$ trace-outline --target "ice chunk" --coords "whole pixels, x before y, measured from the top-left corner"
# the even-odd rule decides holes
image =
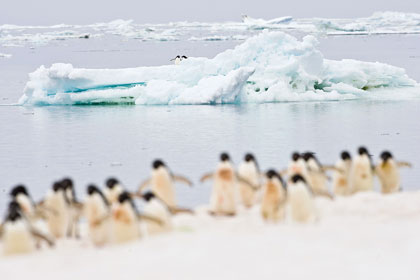
[[[13,56],[10,54],[0,53],[0,58],[9,58]]]
[[[324,59],[322,53],[317,49],[318,41],[311,35],[304,37],[301,41],[285,33],[264,31],[260,34],[247,40],[233,49],[226,50],[212,59],[204,58],[189,58],[182,61],[180,65],[169,65],[154,67],[143,67],[124,69],[78,69],[69,64],[54,64],[49,68],[42,66],[31,74],[23,95],[19,100],[19,104],[75,104],[114,103],[151,104],[208,104],[231,103],[353,99],[358,98],[379,98],[386,99],[411,98],[420,96],[420,86],[407,76],[404,69],[377,62],[365,62],[353,60],[345,60],[337,61]]]

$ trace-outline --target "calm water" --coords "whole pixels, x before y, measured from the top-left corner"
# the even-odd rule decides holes
[[[404,189],[418,189],[418,168],[420,164],[420,132],[418,124],[420,101],[400,102],[347,101],[343,102],[315,102],[230,106],[78,106],[34,107],[0,106],[0,210],[4,209],[9,188],[18,182],[27,184],[36,200],[41,198],[53,181],[65,176],[74,177],[81,198],[86,185],[92,182],[101,185],[108,176],[117,176],[129,189],[135,189],[142,180],[148,177],[151,161],[156,158],[163,158],[174,172],[188,176],[196,183],[193,189],[181,185],[177,186],[178,197],[181,204],[191,206],[206,202],[210,192],[210,184],[202,185],[197,182],[200,175],[213,169],[221,151],[230,151],[235,163],[239,163],[246,151],[254,151],[263,170],[272,167],[281,168],[286,165],[291,152],[295,150],[315,150],[322,162],[328,164],[333,163],[343,148],[353,151],[361,144],[368,146],[376,159],[383,149],[390,149],[396,157],[414,163],[414,169],[402,171]],[[10,59],[0,59],[0,104],[14,103],[20,96],[27,79],[27,74],[43,63],[48,65],[54,62],[70,62],[79,67],[109,68],[164,64],[177,53],[195,56],[211,56],[239,42],[170,42],[160,43],[98,39],[83,41],[58,43],[36,49],[16,48],[3,51],[15,55]],[[352,58],[369,61],[381,61],[406,68],[409,75],[420,82],[420,71],[417,67],[420,57],[420,36],[393,36],[320,38],[320,48],[326,57],[331,59]]]

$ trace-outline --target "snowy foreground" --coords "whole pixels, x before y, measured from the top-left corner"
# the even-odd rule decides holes
[[[85,238],[80,241],[67,240],[59,242],[56,248],[51,250],[46,248],[31,255],[11,257],[0,257],[1,279],[264,279],[420,279],[420,268],[418,261],[420,254],[420,191],[385,195],[374,193],[362,193],[346,198],[337,198],[333,202],[319,197],[316,202],[319,213],[319,221],[315,224],[299,225],[288,222],[277,224],[266,224],[261,220],[258,207],[248,211],[244,210],[235,218],[214,218],[207,215],[204,207],[197,209],[196,216],[180,215],[175,218],[176,227],[175,232],[144,238],[134,243],[95,248]]]

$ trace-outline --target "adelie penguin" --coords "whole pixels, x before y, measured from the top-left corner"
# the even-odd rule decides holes
[[[287,190],[286,185],[281,176],[274,170],[269,170],[265,176],[266,181],[263,187],[264,192],[263,194],[261,206],[261,213],[264,220],[269,221],[276,222],[284,219],[285,215],[285,207],[287,199]]]
[[[112,238],[115,243],[122,243],[138,239],[141,235],[139,220],[143,219],[155,222],[159,224],[164,224],[160,219],[143,214],[139,213],[132,199],[132,195],[124,190],[119,196],[117,202],[113,204],[112,209]]]
[[[104,194],[106,198],[110,204],[116,203],[118,200],[119,195],[124,192],[124,188],[119,181],[115,178],[112,177],[108,179],[105,181],[106,187],[104,191]]]
[[[145,221],[147,229],[147,234],[154,234],[162,232],[169,231],[172,227],[171,216],[171,212],[166,203],[157,197],[151,190],[141,195],[144,200],[145,204],[143,210],[144,214],[150,217],[153,217],[161,221],[161,224],[154,221],[148,220]]]
[[[176,65],[179,65],[181,61],[182,61],[188,58],[187,56],[183,55],[182,56],[178,55],[176,57],[170,60],[170,61],[174,61],[175,66]]]
[[[373,183],[374,168],[371,157],[368,151],[365,147],[359,147],[357,156],[353,159],[352,166],[349,178],[350,188],[351,193],[354,193],[364,191],[369,191],[373,190]]]
[[[138,189],[138,193],[141,193],[143,189],[150,185],[152,192],[158,197],[171,207],[176,207],[175,189],[174,184],[176,181],[184,183],[192,187],[192,182],[185,177],[180,175],[176,175],[172,174],[170,170],[162,160],[156,159],[152,164],[152,168],[151,177],[142,183]]]
[[[54,241],[40,232],[33,228],[29,221],[25,217],[20,206],[16,201],[13,201],[9,204],[7,214],[4,221],[0,227],[0,232],[3,243],[3,254],[8,255],[21,254],[30,253],[35,250],[38,239],[41,239],[47,242],[50,246],[54,246]]]
[[[209,179],[214,179],[213,188],[210,200],[210,214],[215,215],[226,215],[231,216],[236,214],[238,199],[239,201],[238,186],[237,184],[239,180],[255,190],[259,189],[258,188],[236,174],[232,163],[228,154],[223,152],[220,156],[220,160],[215,172],[208,173],[201,177],[200,181],[203,182]]]
[[[291,156],[291,159],[286,170],[284,170],[280,173],[283,175],[288,175],[286,176],[291,177],[294,175],[298,174],[304,177],[305,179],[308,175],[308,172],[306,163],[302,155],[297,152],[293,152]]]
[[[69,225],[71,221],[70,202],[66,196],[65,189],[61,182],[55,182],[52,187],[52,188],[47,194],[43,202],[44,206],[51,210],[46,213],[47,219],[47,223],[50,233],[56,238],[60,238],[65,236],[67,232]]]
[[[242,178],[246,180],[255,186],[260,186],[260,172],[258,164],[253,154],[247,153],[244,158],[244,161],[239,165],[238,170],[238,175]],[[258,194],[258,189],[257,191],[249,187],[249,185],[243,182],[239,182],[239,188],[241,200],[245,207],[250,208],[256,203]]]
[[[291,177],[288,182],[288,186],[287,190],[289,209],[290,207],[290,216],[293,221],[301,223],[311,222],[316,219],[315,207],[313,198],[313,194],[306,181],[300,174],[296,174]]]
[[[313,193],[318,196],[324,196],[332,199],[333,197],[329,192],[327,186],[328,177],[323,167],[319,161],[316,157],[314,153],[310,152],[307,152],[302,155],[306,163],[307,175],[305,178],[309,187],[310,187]]]
[[[67,237],[73,237],[80,238],[79,221],[80,217],[82,213],[83,205],[77,201],[75,190],[73,182],[70,178],[64,178],[61,182],[62,186],[63,186],[66,198],[69,204],[69,223],[67,231]]]
[[[36,212],[36,206],[27,189],[24,185],[16,185],[10,192],[10,194],[11,198],[19,204],[20,208],[25,216],[29,219],[33,220],[35,216]]]
[[[340,158],[336,163],[334,167],[335,167],[333,173],[333,190],[335,195],[342,195],[342,196],[350,194],[349,178],[352,165],[352,159],[350,153],[347,151],[343,151],[340,156]]]
[[[88,223],[89,235],[90,239],[94,245],[99,246],[104,245],[110,241],[111,227],[111,215],[110,217],[111,210],[109,202],[99,188],[94,185],[89,185],[87,188],[87,196],[85,200],[84,207],[84,212]]]
[[[403,162],[397,161],[393,158],[392,154],[388,151],[383,151],[380,156],[381,159],[378,165],[376,165],[375,170],[381,184],[381,192],[385,194],[397,192],[401,190],[401,185],[399,169],[401,167],[411,167],[411,164],[407,162]]]

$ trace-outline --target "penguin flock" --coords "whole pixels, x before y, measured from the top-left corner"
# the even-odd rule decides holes
[[[73,179],[67,178],[55,182],[41,201],[35,203],[25,185],[16,185],[10,192],[10,200],[4,220],[0,225],[0,237],[3,253],[7,255],[29,253],[45,245],[54,247],[56,240],[63,238],[80,238],[80,221],[84,218],[90,242],[96,246],[132,241],[144,236],[171,231],[173,215],[180,213],[194,214],[193,210],[177,206],[175,191],[175,181],[190,186],[194,185],[188,178],[173,173],[162,160],[157,159],[152,164],[151,177],[142,182],[137,190],[133,192],[128,190],[115,178],[106,179],[104,190],[93,184],[87,186],[84,202],[77,200]],[[304,223],[316,221],[318,217],[314,197],[319,196],[332,199],[374,189],[374,177],[378,176],[382,193],[387,194],[401,191],[400,167],[412,167],[408,162],[396,161],[389,151],[382,152],[378,164],[374,164],[371,156],[365,147],[360,147],[353,159],[348,151],[342,152],[338,161],[332,166],[322,165],[314,153],[310,152],[301,153],[293,152],[287,168],[281,170],[271,169],[266,172],[261,172],[254,154],[247,153],[237,169],[227,153],[222,153],[215,170],[204,174],[200,179],[201,183],[211,179],[213,183],[208,210],[209,216],[236,216],[239,206],[247,209],[258,207],[263,220],[270,222],[279,222],[287,219],[297,223]],[[142,200],[144,205],[141,212],[137,209],[135,200]],[[332,179],[327,173],[332,172]]]

